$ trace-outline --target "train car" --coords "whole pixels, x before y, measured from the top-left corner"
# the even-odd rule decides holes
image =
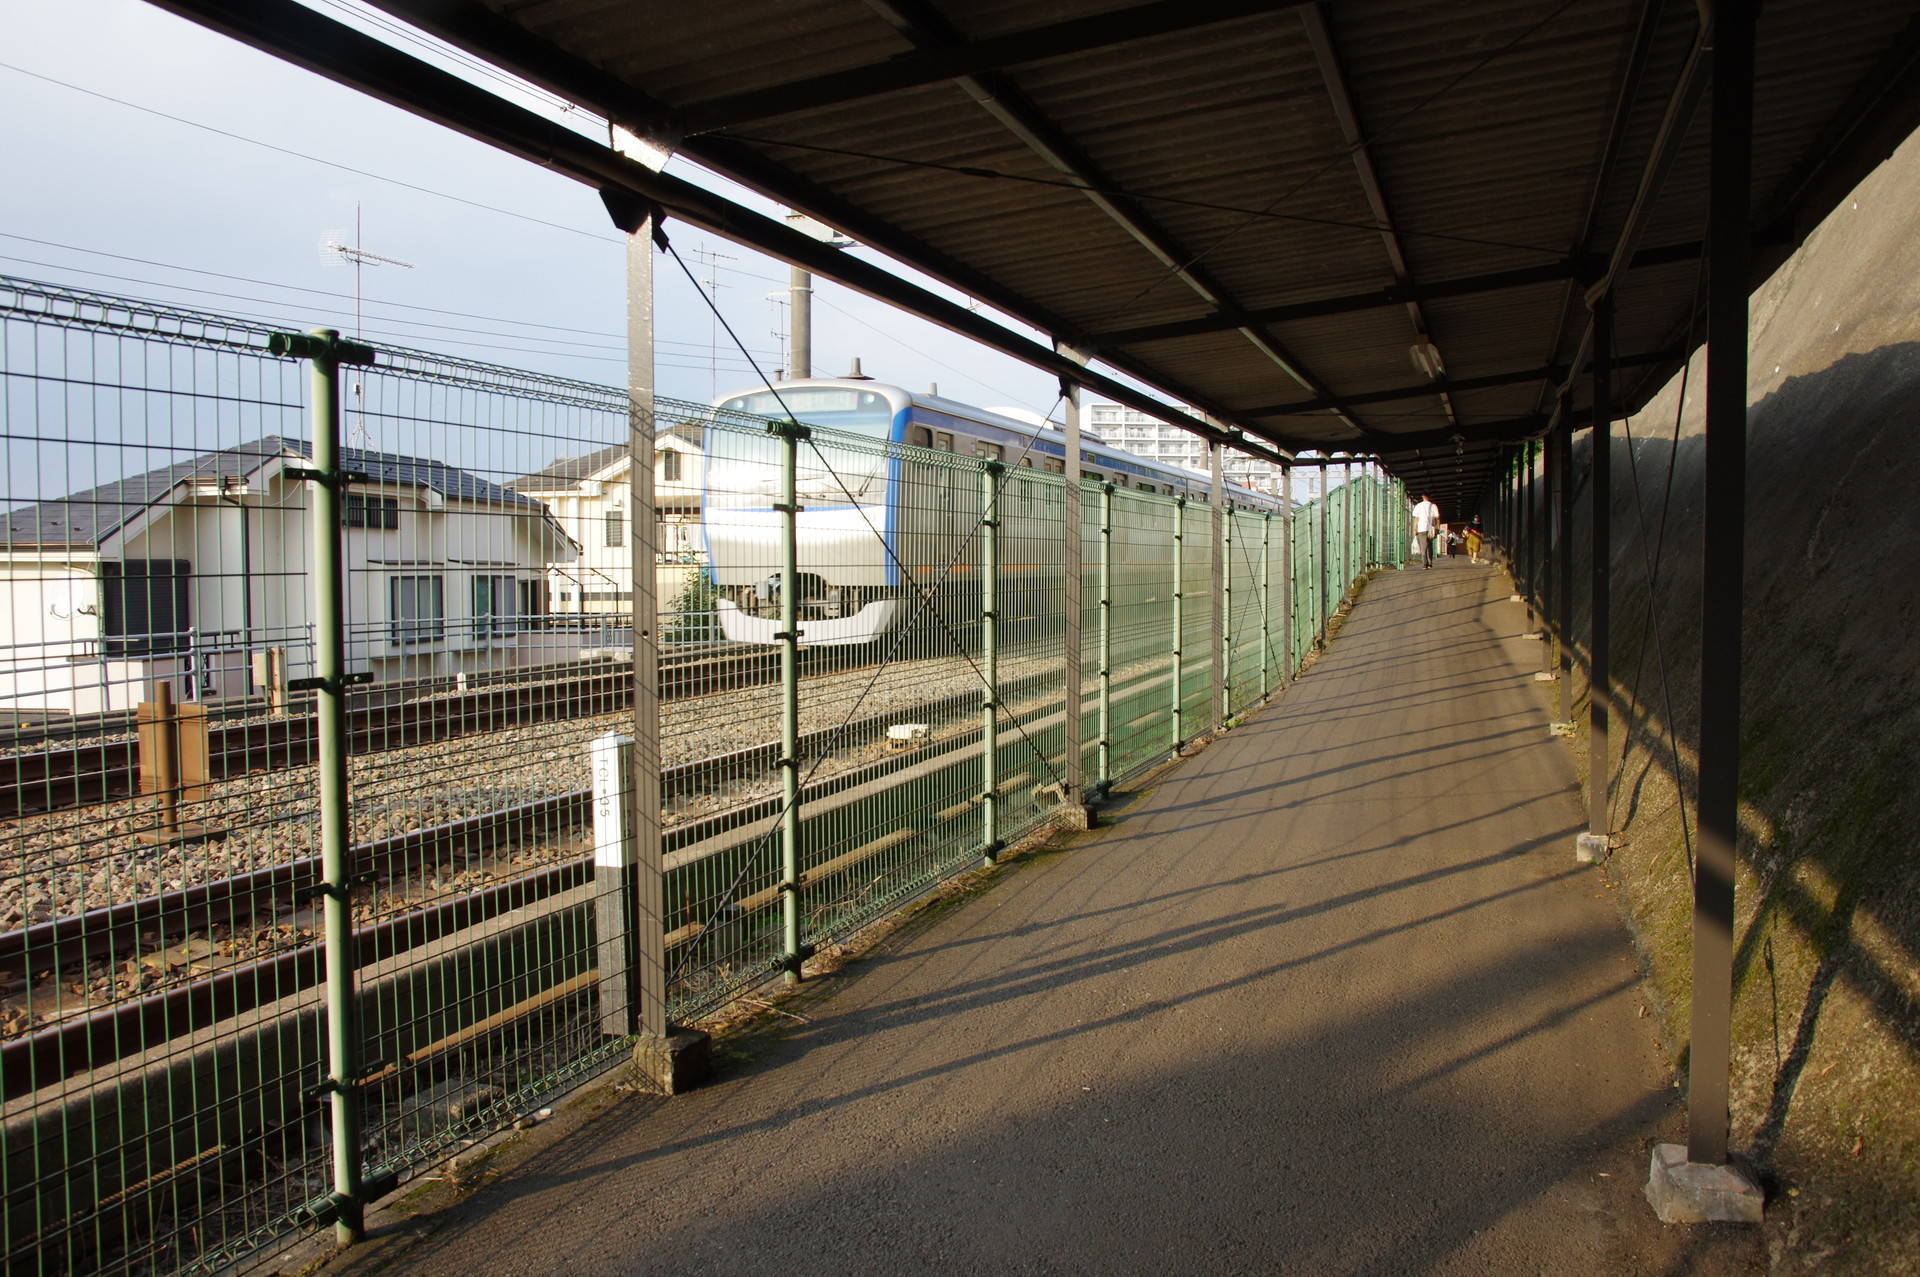
[[[720,412],[796,420],[849,437],[818,436],[802,448],[797,477],[800,642],[809,646],[873,643],[935,607],[959,620],[977,615],[979,589],[966,539],[976,530],[980,503],[976,470],[940,456],[977,458],[1052,473],[1064,472],[1065,433],[1050,421],[1043,424],[866,379],[803,379],[737,392],[715,400]],[[708,427],[702,517],[722,632],[731,641],[775,643],[782,605],[779,496],[781,479],[778,440]],[[1033,485],[1013,484],[1002,512],[1002,608],[1037,612],[1060,580],[1057,544],[1059,504],[1039,501]],[[1132,455],[1082,434],[1082,482],[1205,502],[1210,490],[1207,476]],[[1229,483],[1227,497],[1237,508],[1280,509],[1277,499]]]

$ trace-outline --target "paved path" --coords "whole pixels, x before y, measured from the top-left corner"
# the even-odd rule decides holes
[[[1605,881],[1571,856],[1580,816],[1568,757],[1549,737],[1520,613],[1492,572],[1456,559],[1377,578],[1320,665],[1265,712],[1163,776],[1106,830],[1009,871],[989,890],[912,925],[872,955],[812,987],[785,1035],[761,1041],[715,1085],[669,1102],[623,1098],[562,1131],[458,1205],[387,1229],[354,1258],[352,1271],[429,1274],[814,1273],[1735,1273],[1759,1259],[1751,1233],[1662,1229],[1639,1196],[1650,1142],[1678,1135],[1681,1117],[1638,993],[1636,963]]]

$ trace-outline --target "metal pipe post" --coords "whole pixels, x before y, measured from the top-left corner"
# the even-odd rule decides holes
[[[1315,609],[1315,631],[1317,644],[1323,648],[1326,642],[1330,609],[1329,581],[1330,569],[1328,546],[1328,489],[1329,465],[1323,463],[1318,470],[1319,481],[1317,571]]]
[[[1111,733],[1112,700],[1113,554],[1113,524],[1114,484],[1103,484],[1100,518],[1099,611],[1099,653],[1097,787],[1103,797],[1112,784]]]
[[[1591,619],[1589,712],[1589,834],[1603,841],[1609,836],[1610,744],[1608,737],[1610,689],[1610,542],[1611,408],[1610,389],[1613,330],[1612,298],[1603,296],[1593,302],[1592,405],[1591,535],[1590,604]]]
[[[1341,464],[1342,481],[1341,598],[1345,599],[1350,592],[1356,575],[1355,564],[1355,549],[1354,505],[1352,484],[1353,464],[1349,459]]]
[[[984,685],[981,706],[982,764],[982,827],[983,861],[993,865],[1001,848],[999,837],[999,785],[997,761],[998,672],[998,580],[1000,549],[1000,485],[1005,468],[1000,462],[987,462],[981,477],[983,544],[981,574],[982,655]]]
[[[1065,802],[1083,809],[1086,801],[1084,774],[1084,701],[1082,683],[1083,624],[1081,582],[1083,567],[1082,461],[1081,444],[1081,388],[1075,383],[1063,382],[1061,388],[1065,403],[1065,490],[1063,566],[1064,574],[1064,616]]]
[[[1226,650],[1228,622],[1225,614],[1230,598],[1227,592],[1225,553],[1231,535],[1224,530],[1226,520],[1221,445],[1216,441],[1209,443],[1210,509],[1209,567],[1210,623],[1212,730],[1218,733],[1228,718],[1228,676]]]
[[[313,467],[308,488],[310,540],[314,567],[317,767],[320,801],[328,1070],[326,1086],[331,1098],[335,1232],[341,1244],[359,1240],[364,1232],[361,1155],[359,1031],[351,905],[351,858],[346,718],[347,676],[345,653],[345,568],[342,538],[345,477],[340,460],[339,366],[342,362],[371,363],[369,349],[341,341],[337,329],[317,329],[297,345],[310,362]]]
[[[1270,669],[1270,649],[1273,641],[1272,624],[1272,605],[1273,583],[1271,564],[1272,512],[1263,513],[1260,568],[1261,579],[1260,600],[1261,615],[1260,676],[1261,697],[1264,701],[1273,691]]]
[[[1184,543],[1186,498],[1180,497],[1174,501],[1174,526],[1172,550],[1172,622],[1171,667],[1172,701],[1170,720],[1173,752],[1178,753],[1186,744],[1183,729],[1184,669],[1183,652],[1184,604]]]
[[[1294,519],[1291,466],[1283,466],[1281,470],[1282,535],[1281,544],[1281,610],[1284,635],[1281,660],[1280,683],[1283,688],[1293,677],[1295,656]]]
[[[1557,603],[1555,631],[1559,685],[1556,691],[1556,721],[1571,719],[1571,679],[1573,664],[1571,621],[1574,590],[1573,569],[1572,521],[1574,490],[1572,478],[1572,437],[1574,429],[1570,405],[1554,441],[1559,458],[1558,474],[1559,486],[1555,491],[1556,515],[1560,532],[1556,553]]]
[[[783,947],[782,960],[787,984],[799,982],[803,963],[799,921],[800,831],[799,720],[799,576],[797,530],[797,468],[799,443],[811,433],[796,421],[776,422],[768,428],[781,439],[781,502],[776,508],[781,516],[781,632],[776,636],[781,644],[781,725],[782,737],[781,882]]]
[[[1709,237],[1708,362],[1705,449],[1699,772],[1699,845],[1694,886],[1688,1161],[1724,1165],[1728,1151],[1732,950],[1737,837],[1744,552],[1750,245],[1750,208],[1755,4],[1735,0],[1715,7]]]

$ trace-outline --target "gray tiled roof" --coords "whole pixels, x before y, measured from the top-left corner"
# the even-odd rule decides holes
[[[629,445],[621,443],[574,456],[560,458],[542,470],[513,480],[506,486],[522,492],[575,489],[584,481],[627,454]],[[662,433],[691,444],[698,449],[704,447],[704,428],[701,424],[677,423],[665,429]]]
[[[94,488],[4,513],[5,529],[0,535],[0,549],[30,546],[98,546],[122,526],[162,500],[181,483],[218,477],[242,478],[253,473],[269,460],[282,457],[311,458],[309,443],[272,435],[231,448],[204,454]],[[342,468],[367,475],[369,481],[386,485],[427,488],[455,501],[543,509],[538,502],[440,461],[342,447],[340,457]]]

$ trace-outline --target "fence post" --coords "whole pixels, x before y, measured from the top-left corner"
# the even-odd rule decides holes
[[[1223,726],[1232,716],[1233,643],[1232,558],[1234,524],[1233,513],[1230,507],[1216,516],[1223,528],[1219,547],[1221,563],[1219,576],[1222,581],[1220,611],[1221,621],[1217,651],[1219,698],[1218,707],[1218,722]]]
[[[982,469],[981,484],[983,542],[981,579],[982,655],[984,684],[981,698],[982,776],[982,825],[983,861],[990,865],[996,862],[999,846],[997,750],[998,678],[998,583],[1000,540],[999,493],[1004,464],[989,460]]]
[[[1211,680],[1212,730],[1217,733],[1223,726],[1227,717],[1225,672],[1222,658],[1225,629],[1223,593],[1224,581],[1222,548],[1224,500],[1221,445],[1215,440],[1209,444],[1210,493],[1209,498],[1209,624]]]
[[[1184,538],[1186,497],[1177,497],[1174,504],[1172,624],[1171,661],[1172,698],[1171,728],[1172,732],[1172,752],[1177,753],[1184,747],[1183,716]]]
[[[798,513],[797,472],[799,442],[811,436],[808,428],[793,420],[770,425],[768,429],[781,439],[781,503],[775,507],[781,516],[781,631],[776,637],[781,642],[782,752],[781,881],[783,945],[782,962],[787,984],[798,983],[804,958],[801,948],[799,915],[800,865],[799,688],[799,608],[797,522]]]
[[[1272,511],[1263,513],[1261,559],[1261,587],[1260,594],[1261,616],[1260,673],[1261,695],[1263,701],[1272,694],[1270,670],[1270,650],[1272,642],[1272,600],[1273,584],[1271,560]]]
[[[1281,472],[1281,498],[1283,510],[1281,586],[1282,592],[1281,608],[1284,639],[1280,680],[1282,688],[1291,681],[1295,670],[1294,555],[1294,510],[1292,488],[1292,466],[1283,464]]]
[[[1330,608],[1329,581],[1330,574],[1328,530],[1330,460],[1323,459],[1319,469],[1318,538],[1316,597],[1316,637],[1318,645],[1323,648],[1326,644]]]
[[[358,1013],[352,928],[346,721],[347,676],[344,646],[344,565],[342,549],[342,494],[349,476],[340,467],[339,365],[373,363],[373,350],[361,344],[341,341],[337,329],[314,329],[309,335],[275,334],[271,351],[309,361],[312,468],[295,473],[308,483],[308,515],[313,564],[316,677],[289,685],[295,690],[314,689],[320,810],[328,1075],[321,1089],[330,1095],[334,1182],[332,1203],[336,1236],[342,1244],[358,1240],[365,1232],[362,1181]]]
[[[1083,826],[1090,823],[1084,775],[1084,701],[1082,675],[1083,621],[1081,579],[1083,568],[1083,539],[1081,423],[1082,393],[1080,386],[1063,379],[1060,388],[1065,401],[1064,458],[1064,644],[1065,768],[1063,796],[1071,823]],[[1069,349],[1062,351],[1082,364],[1086,361]]]
[[[1106,483],[1102,492],[1099,582],[1100,604],[1098,721],[1099,725],[1097,790],[1103,797],[1112,784],[1111,734],[1112,646],[1113,602],[1112,592],[1114,484]]]

